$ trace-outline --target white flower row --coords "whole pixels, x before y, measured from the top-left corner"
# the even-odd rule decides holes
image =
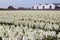
[[[39,29],[37,28],[37,29],[28,28],[28,26],[24,27],[21,25],[21,26],[18,26],[16,27],[14,25],[11,25],[11,29],[10,26],[7,25],[5,25],[6,28],[4,29],[4,28],[1,28],[4,27],[4,25],[3,26],[2,25],[0,25],[1,29],[0,29],[0,33],[1,35],[0,36],[4,38],[6,38],[8,36],[8,38],[6,40],[8,40],[8,38],[13,40],[13,39],[16,39],[17,40],[17,39],[28,40],[29,39],[29,40],[36,40],[37,39],[41,40],[45,38],[48,38],[50,36],[50,37],[56,37],[57,36],[58,39],[60,38],[60,33],[56,34],[56,32],[55,31],[44,31],[45,30]],[[4,37],[4,33],[6,33]],[[23,32],[23,30],[25,31]],[[2,26],[2,27],[1,26]],[[9,29],[10,28],[10,29]]]

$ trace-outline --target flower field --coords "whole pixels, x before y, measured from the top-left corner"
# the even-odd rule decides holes
[[[0,11],[0,40],[60,40],[60,11]]]

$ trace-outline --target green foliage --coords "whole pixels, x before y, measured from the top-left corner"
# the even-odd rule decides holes
[[[49,37],[44,40],[58,40],[54,37],[49,36]]]
[[[2,37],[0,37],[0,40],[2,40]]]
[[[2,24],[7,25],[14,25],[14,23],[10,22],[12,23],[4,22],[0,22],[1,25],[4,25]]]

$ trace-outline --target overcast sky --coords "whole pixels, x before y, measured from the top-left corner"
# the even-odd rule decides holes
[[[60,3],[60,0],[0,0],[0,8],[4,8],[2,7],[6,8],[10,5],[11,5],[17,8],[18,7],[32,7],[30,6],[39,4],[50,3]]]

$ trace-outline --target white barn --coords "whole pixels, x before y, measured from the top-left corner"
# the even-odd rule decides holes
[[[56,5],[57,4],[52,3],[50,4],[41,4],[32,6],[32,9],[38,9],[36,10],[43,9],[55,9]]]

